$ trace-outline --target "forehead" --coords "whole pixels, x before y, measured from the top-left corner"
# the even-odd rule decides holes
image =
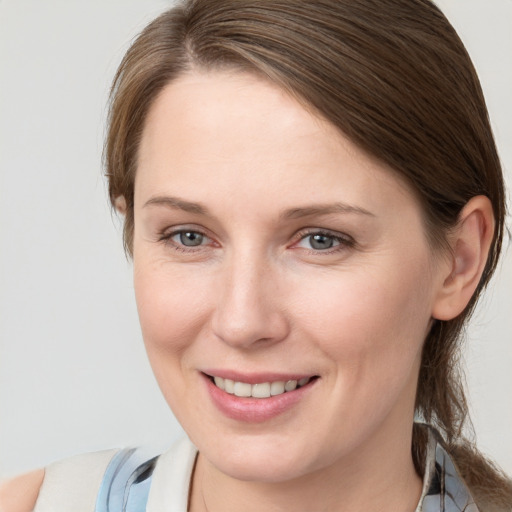
[[[144,164],[146,159],[162,149],[162,142],[172,145],[197,156],[208,151],[210,156],[232,154],[234,147],[241,161],[251,150],[262,159],[265,155],[262,149],[267,149],[272,141],[275,149],[281,149],[292,140],[308,139],[311,144],[321,139],[324,145],[328,136],[335,132],[334,127],[311,114],[281,88],[252,74],[233,71],[197,71],[184,74],[164,88],[151,108],[145,125],[139,163]],[[195,138],[193,148],[188,147]]]
[[[351,202],[358,201],[376,205],[390,200],[382,194],[384,182],[387,190],[400,195],[411,195],[407,186],[383,164],[365,153],[349,140],[333,125],[307,109],[287,92],[270,82],[249,73],[225,71],[200,72],[194,71],[183,75],[165,87],[154,103],[148,114],[140,147],[136,184],[136,198],[158,193],[176,194],[176,190],[198,200],[210,199],[212,190],[248,195],[265,192],[292,206],[298,201],[304,202],[304,196],[313,203],[337,198],[325,195],[343,195],[338,199]]]

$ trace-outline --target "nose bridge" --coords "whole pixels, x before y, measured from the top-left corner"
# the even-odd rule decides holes
[[[224,271],[220,277],[218,298],[213,318],[213,329],[215,334],[225,342],[233,346],[250,347],[255,343],[264,341],[269,342],[281,340],[287,334],[287,324],[285,316],[279,309],[276,281],[278,271],[263,251],[259,251],[247,246],[232,251],[224,263]]]

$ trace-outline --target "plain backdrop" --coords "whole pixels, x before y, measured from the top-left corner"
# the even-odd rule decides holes
[[[129,264],[122,251],[120,223],[110,212],[101,169],[101,155],[108,90],[114,71],[134,35],[171,3],[157,0],[0,0],[0,477],[26,470],[75,453],[113,447],[144,444],[163,448],[180,435],[180,429],[161,396],[146,359],[138,325]],[[472,415],[480,447],[512,474],[512,257],[510,248],[493,283],[468,332],[465,356]],[[509,185],[511,181],[512,157],[512,0],[443,0],[439,2],[465,42],[479,72]]]

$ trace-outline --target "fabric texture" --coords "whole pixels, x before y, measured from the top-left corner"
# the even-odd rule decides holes
[[[158,458],[144,458],[134,449],[108,451],[76,457],[52,465],[48,468],[38,501],[34,512],[187,512],[190,484],[198,451],[189,440],[184,438]],[[433,428],[425,426],[429,432],[425,472],[421,497],[415,512],[480,512],[451,458],[442,445],[441,439]]]
[[[51,464],[45,468],[45,477],[33,512],[92,512],[95,508],[96,498],[107,467],[118,450],[104,451],[79,455]]]
[[[425,425],[429,430],[429,434],[422,495],[415,512],[480,512],[470,492],[462,478],[459,474],[451,458],[442,445],[440,437],[434,429]]]
[[[105,472],[97,498],[96,505],[96,512],[122,511],[127,512],[138,512],[145,509],[150,489],[151,479],[156,463],[156,457],[148,458],[140,449],[121,449],[112,459]]]

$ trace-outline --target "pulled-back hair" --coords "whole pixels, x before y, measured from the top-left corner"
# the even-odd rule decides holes
[[[183,2],[154,20],[135,41],[124,58],[113,83],[108,134],[105,149],[105,163],[112,203],[122,195],[126,202],[124,241],[127,252],[131,255],[134,229],[133,199],[138,149],[148,110],[164,87],[187,70],[232,68],[256,73],[278,85],[337,127],[363,150],[387,164],[413,188],[422,207],[426,232],[433,250],[446,247],[446,235],[457,223],[462,208],[473,196],[486,195],[492,203],[496,224],[489,255],[479,286],[464,312],[451,321],[435,321],[424,344],[416,398],[416,416],[437,427],[481,507],[512,505],[512,486],[499,469],[485,459],[463,435],[468,412],[458,360],[461,331],[495,269],[502,244],[506,208],[503,177],[480,84],[468,54],[452,26],[431,0],[193,0]],[[426,443],[422,429],[413,429],[413,457],[418,474],[422,474]]]

